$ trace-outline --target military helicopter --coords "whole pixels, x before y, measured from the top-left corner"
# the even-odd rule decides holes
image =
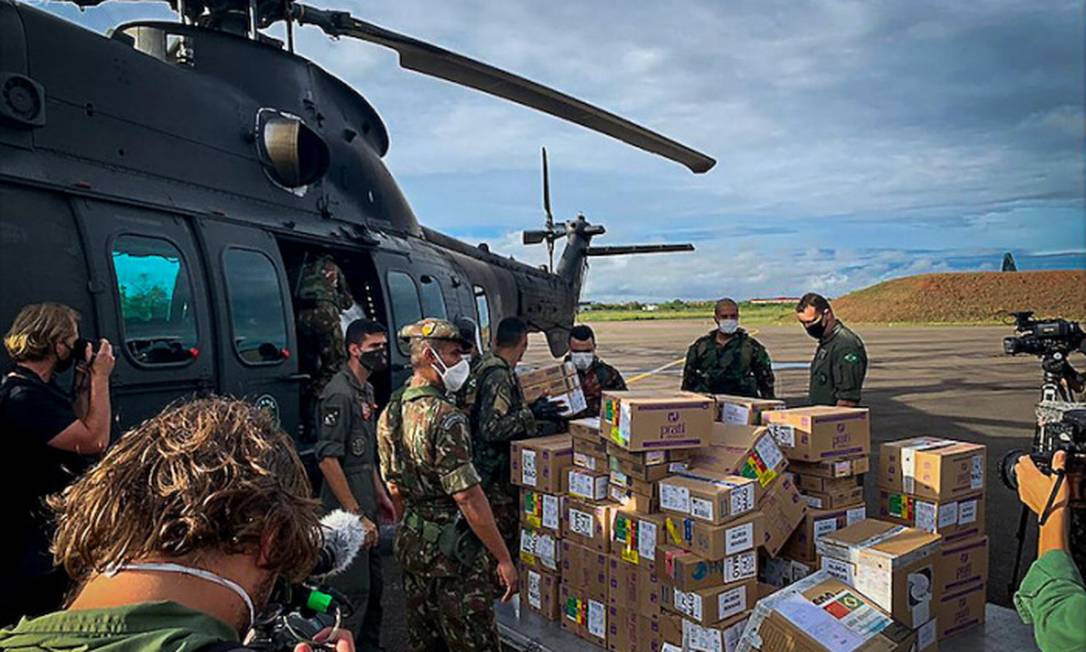
[[[716,163],[708,156],[592,105],[510,73],[336,11],[327,11],[288,0],[169,0],[179,22],[139,21],[118,25],[105,37],[16,0],[0,0],[0,320],[6,327],[23,304],[57,300],[82,312],[82,333],[109,338],[119,351],[112,387],[117,432],[143,420],[177,397],[213,392],[246,396],[275,413],[288,432],[301,433],[300,384],[293,293],[300,269],[317,255],[333,254],[364,312],[394,329],[425,316],[473,319],[485,347],[491,323],[515,314],[546,335],[552,354],[564,354],[589,257],[690,250],[690,245],[591,246],[604,229],[581,216],[558,224],[552,216],[544,151],[544,229],[523,232],[525,244],[546,243],[552,262],[544,269],[518,262],[422,226],[381,159],[389,149],[389,135],[376,111],[361,94],[294,51],[294,30],[310,25],[333,37],[352,37],[397,51],[402,67],[507,99],[583,126],[705,173]],[[407,375],[407,350],[391,345],[391,371],[376,382],[379,396]],[[285,23],[285,42],[261,32],[275,23]],[[567,244],[556,267],[553,244],[562,238]],[[83,7],[103,0],[74,0]]]

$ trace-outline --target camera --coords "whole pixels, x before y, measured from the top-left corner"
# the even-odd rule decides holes
[[[1052,472],[1052,458],[1057,451],[1063,450],[1068,453],[1067,472],[1072,473],[1081,466],[1086,466],[1086,408],[1076,408],[1062,411],[1059,420],[1045,423],[1040,427],[1033,449],[1027,453],[1041,471],[1047,474]],[[1000,468],[1002,482],[1012,490],[1017,491],[1018,483],[1015,471],[1015,465],[1020,457],[1028,452],[1017,448],[1008,452],[1002,460]]]
[[[257,619],[248,638],[245,649],[278,652],[293,650],[298,643],[310,643],[315,650],[326,649],[323,645],[314,643],[314,639],[319,632],[329,627],[339,627],[341,620],[351,614],[353,606],[345,596],[326,585],[318,584],[311,579],[298,584],[279,582],[273,592],[268,605]]]
[[[1016,335],[1003,338],[1003,352],[1008,355],[1029,354],[1040,356],[1055,353],[1066,354],[1082,345],[1086,335],[1079,323],[1059,318],[1042,321],[1033,319],[1033,311],[1021,311],[1011,313],[1015,320]]]

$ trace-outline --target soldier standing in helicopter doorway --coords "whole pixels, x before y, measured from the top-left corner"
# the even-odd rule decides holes
[[[312,418],[317,401],[324,388],[346,361],[345,347],[340,317],[341,311],[350,308],[354,302],[344,275],[332,256],[326,253],[303,266],[296,290],[297,311],[296,315],[300,371],[308,375],[309,379],[303,391],[302,414],[311,433],[313,425]]]

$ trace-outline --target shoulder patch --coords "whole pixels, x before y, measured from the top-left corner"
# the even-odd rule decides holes
[[[847,354],[843,358],[845,362],[854,363],[859,363],[860,359],[857,353],[851,352]]]
[[[323,425],[327,427],[333,427],[338,423],[340,415],[340,408],[336,407],[328,407],[323,410],[322,421]]]
[[[467,420],[463,413],[458,410],[453,410],[444,416],[439,423],[439,428],[444,431],[448,431],[458,426],[462,426],[467,427]]]

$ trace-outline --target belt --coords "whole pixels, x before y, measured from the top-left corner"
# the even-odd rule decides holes
[[[424,518],[414,512],[407,512],[403,519],[403,524],[408,528],[420,534],[424,541],[432,544],[437,543],[442,530],[442,526]]]

